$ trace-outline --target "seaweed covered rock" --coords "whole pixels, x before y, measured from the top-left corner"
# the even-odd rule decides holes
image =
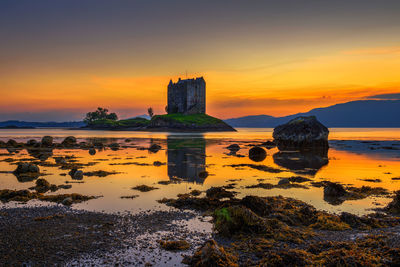
[[[32,181],[38,178],[40,174],[40,171],[38,166],[32,163],[26,162],[20,162],[17,167],[15,171],[14,169],[14,174],[20,182]]]
[[[241,206],[230,206],[216,210],[214,214],[215,219],[214,226],[215,230],[220,234],[228,237],[240,232],[251,233],[264,233],[271,230],[265,222],[263,218],[259,216],[249,209],[245,207]]]
[[[191,266],[202,267],[234,267],[239,266],[237,263],[238,260],[236,256],[226,252],[223,247],[218,245],[214,240],[210,240],[205,242],[195,253],[191,258],[184,260],[184,264],[185,263]]]
[[[49,136],[44,136],[41,141],[42,146],[48,147],[53,145],[53,137]]]
[[[46,180],[42,178],[36,180],[36,186],[35,188],[37,192],[43,193],[49,190],[50,190],[51,186],[51,184]]]
[[[304,250],[296,249],[287,249],[289,250],[268,251],[264,257],[261,261],[260,266],[312,266],[312,255]]]
[[[38,195],[37,193],[29,192],[31,191],[25,189],[23,190],[17,190],[3,189],[1,190],[0,191],[0,199],[2,202],[17,201],[26,202],[30,200],[38,197]]]
[[[18,142],[14,141],[16,140],[10,139],[9,139],[6,144],[6,147],[10,147],[15,148],[13,147],[18,147]]]
[[[262,147],[256,146],[249,149],[249,158],[253,161],[258,162],[263,161],[266,157],[267,156],[266,152]]]
[[[232,152],[235,153],[241,149],[241,147],[237,144],[232,144],[227,147],[226,148]]]
[[[83,178],[83,171],[79,170],[78,170],[74,172],[72,179],[77,180],[82,180]]]
[[[31,147],[38,146],[39,145],[39,141],[38,143],[35,139],[31,139],[27,141],[26,145]]]
[[[322,184],[324,187],[324,200],[332,205],[338,205],[342,203],[347,200],[352,200],[363,199],[372,196],[387,196],[390,194],[388,190],[384,188],[380,187],[372,187],[368,186],[356,187],[349,186],[345,188],[342,184],[336,183],[328,181],[324,181]]]
[[[347,190],[341,184],[337,183],[330,182],[326,182],[324,186],[324,200],[329,203],[333,205],[338,205],[344,202],[345,201],[345,197],[349,194]]]
[[[302,150],[317,149],[327,150],[329,146],[328,141],[329,129],[326,127],[317,120],[315,116],[305,117],[301,116],[291,120],[287,123],[282,125],[277,126],[274,130],[273,135],[274,141],[277,145],[280,150],[291,149],[298,149]]]
[[[88,151],[90,155],[95,155],[96,153],[96,149],[94,148],[89,148],[89,151]]]
[[[157,153],[161,148],[161,146],[157,144],[152,144],[149,148],[148,150],[153,153]]]
[[[77,141],[75,137],[73,136],[69,136],[67,137],[63,140],[61,144],[65,147],[69,148],[73,147],[77,145]]]
[[[229,198],[233,198],[235,195],[235,193],[230,191],[227,191],[225,188],[221,187],[212,187],[207,190],[206,191],[206,196],[211,199],[216,199]]]
[[[400,190],[395,192],[395,195],[393,199],[385,208],[386,211],[393,214],[400,215]]]
[[[169,251],[178,251],[187,250],[190,248],[190,244],[185,240],[161,240],[160,243],[161,248],[162,248]]]
[[[33,146],[35,147],[28,148],[27,151],[29,154],[31,156],[42,161],[44,161],[53,156],[53,148],[51,147],[43,147]]]
[[[120,146],[119,143],[115,143],[117,142],[110,144],[109,146],[111,150],[115,151],[119,150]]]

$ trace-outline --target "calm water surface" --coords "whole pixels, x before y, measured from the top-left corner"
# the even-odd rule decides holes
[[[65,136],[73,135],[83,142],[93,138],[103,138],[107,142],[119,142],[122,147],[117,152],[109,149],[99,151],[93,156],[83,149],[53,150],[54,156],[75,155],[78,161],[84,163],[95,162],[95,165],[83,168],[84,172],[97,170],[116,171],[121,173],[104,177],[84,177],[84,183],[73,183],[71,189],[58,191],[52,194],[67,193],[78,193],[103,197],[74,205],[75,208],[108,212],[137,211],[151,209],[170,209],[156,202],[163,197],[175,198],[177,194],[189,192],[194,189],[203,191],[212,186],[220,186],[235,183],[234,191],[238,192],[238,197],[250,194],[262,196],[281,195],[295,198],[308,202],[317,208],[334,212],[347,211],[359,214],[369,213],[373,208],[385,205],[391,199],[374,197],[352,201],[346,201],[339,205],[332,205],[323,200],[323,189],[311,186],[310,182],[302,183],[308,188],[278,189],[244,188],[264,181],[275,185],[282,177],[301,176],[316,181],[334,181],[359,187],[364,185],[387,188],[392,191],[400,189],[400,181],[391,179],[400,176],[400,129],[381,129],[335,128],[330,130],[330,148],[327,155],[307,154],[291,151],[281,152],[274,148],[267,151],[267,156],[262,162],[254,162],[247,157],[249,147],[272,138],[272,129],[242,129],[235,133],[217,133],[195,134],[93,131],[49,129],[0,130],[0,140],[6,141],[11,138],[21,142],[33,138],[38,140],[45,135],[54,136],[56,142],[61,142]],[[25,189],[33,186],[34,182],[19,182],[13,174],[0,173],[0,189]],[[61,176],[69,171],[53,167],[41,167],[41,171],[50,174],[44,177],[51,183],[59,185],[72,180],[69,175]],[[0,171],[11,171],[16,168],[15,164],[3,160],[9,158],[32,158],[26,150],[13,155],[7,153],[6,149],[0,149]],[[264,165],[280,170],[280,173],[272,173],[251,168],[247,166],[236,167],[228,166],[235,164],[251,164]],[[130,188],[142,184],[151,185],[160,188],[149,192],[138,192]],[[230,154],[226,147],[233,143],[239,144],[242,148],[236,155]],[[144,149],[155,143],[163,148],[155,154]],[[206,170],[210,175],[202,180],[198,174]],[[140,195],[133,199],[121,199],[120,196]],[[157,182],[173,180],[172,184],[162,185]],[[368,182],[364,179],[379,179],[381,182]],[[29,205],[42,205],[37,201],[30,201]],[[162,166],[153,166],[154,161],[162,162]],[[7,206],[22,205],[18,203],[8,203]],[[54,162],[54,158],[50,157],[47,161]],[[126,137],[132,140],[126,142]]]

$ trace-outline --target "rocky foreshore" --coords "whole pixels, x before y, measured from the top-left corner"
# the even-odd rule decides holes
[[[125,214],[109,214],[76,210],[60,206],[40,207],[0,209],[0,265],[5,266],[78,266],[98,265],[107,266],[118,264],[122,266],[161,266],[167,264],[180,263],[182,259],[181,253],[172,253],[160,247],[159,240],[172,240],[179,239],[186,240],[191,245],[182,252],[188,255],[194,252],[195,248],[210,237],[207,233],[193,231],[182,225],[176,225],[180,221],[187,221],[197,217],[197,213],[178,211],[167,211],[143,212],[135,215]]]
[[[247,196],[241,199],[236,199],[234,192],[226,190],[223,186],[208,189],[205,197],[195,197],[188,194],[182,195],[175,199],[163,199],[159,201],[177,208],[199,210],[208,214],[212,214],[215,233],[214,240],[207,240],[192,256],[184,258],[184,263],[193,266],[379,266],[383,265],[396,266],[400,264],[400,191],[396,193],[392,201],[387,207],[369,215],[359,216],[344,212],[338,215],[315,209],[313,206],[292,198]]]

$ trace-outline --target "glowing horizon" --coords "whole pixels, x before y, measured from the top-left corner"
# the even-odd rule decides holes
[[[146,113],[146,109],[151,106],[159,114],[164,112],[167,85],[170,79],[190,77],[204,76],[207,86],[207,113],[224,119],[259,114],[282,116],[355,100],[366,99],[374,95],[400,93],[400,35],[400,3],[391,0],[384,6],[374,1],[364,1],[360,7],[355,0],[342,5],[335,3],[312,3],[305,1],[282,4],[267,1],[248,4],[234,0],[231,6],[209,2],[192,4],[176,0],[167,5],[154,1],[117,2],[111,12],[108,1],[89,2],[81,5],[66,1],[40,1],[36,6],[28,1],[18,5],[9,0],[1,4],[0,33],[6,37],[0,52],[0,89],[4,97],[0,98],[0,120],[12,119],[39,120],[78,120],[87,112],[101,106],[118,113],[122,119]],[[193,9],[197,11],[187,16],[180,15]],[[69,19],[72,14],[76,20]],[[149,19],[145,14],[152,14]]]

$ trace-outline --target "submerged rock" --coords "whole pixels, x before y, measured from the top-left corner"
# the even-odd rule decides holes
[[[157,153],[161,148],[161,146],[157,144],[152,144],[149,148],[148,150],[153,153]]]
[[[266,151],[262,148],[258,146],[254,146],[256,147],[252,147],[249,151],[249,158],[254,161],[257,162],[263,161],[266,157],[267,156]]]
[[[74,172],[72,179],[77,180],[82,180],[83,178],[83,171],[79,170],[78,170]]]
[[[242,148],[237,144],[232,144],[227,147],[226,148],[232,152],[236,152],[240,150]]]
[[[328,139],[329,131],[327,127],[326,127],[317,120],[315,116],[304,117],[302,116],[291,120],[287,123],[282,125],[277,126],[274,130],[273,135],[274,141],[277,145],[280,150],[291,149],[298,149],[302,150],[315,149],[328,149]]]
[[[90,148],[89,151],[90,156],[91,155],[95,155],[96,153],[96,149],[94,148]]]
[[[117,151],[115,150],[119,150],[120,146],[119,143],[113,143],[108,146],[112,149],[111,150]]]
[[[159,188],[151,186],[143,185],[139,185],[137,186],[132,188],[133,190],[137,190],[141,192],[146,192],[151,191]]]

